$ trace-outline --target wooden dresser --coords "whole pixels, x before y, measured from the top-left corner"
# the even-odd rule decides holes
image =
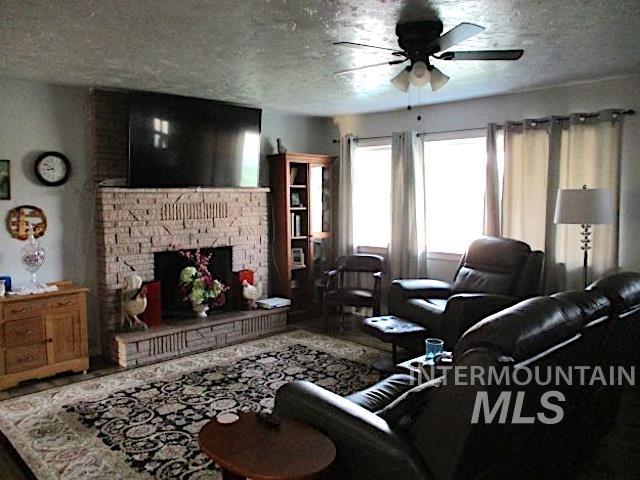
[[[0,390],[14,386],[21,381],[45,377],[66,371],[85,372],[89,367],[87,333],[86,304],[86,289],[77,287],[67,282],[59,282],[57,291],[43,294],[38,294],[0,297]]]

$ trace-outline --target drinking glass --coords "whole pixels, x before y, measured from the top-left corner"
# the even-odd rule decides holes
[[[426,360],[433,360],[435,357],[443,352],[444,341],[440,339],[436,338],[428,338],[425,340],[426,356]]]

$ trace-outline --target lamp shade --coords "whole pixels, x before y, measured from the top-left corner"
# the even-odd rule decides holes
[[[410,84],[409,75],[410,77],[409,68],[403,68],[401,72],[395,77],[391,79],[391,83],[398,89],[404,92],[408,91]]]
[[[558,190],[556,202],[555,215],[554,223],[558,224],[608,224],[613,223],[614,217],[612,192],[608,189],[601,189],[568,189]]]
[[[429,83],[430,77],[430,72],[428,68],[426,63],[422,61],[418,61],[413,64],[410,71],[409,80],[411,84],[417,87],[425,86]]]
[[[430,70],[430,82],[432,91],[436,91],[443,87],[449,80],[449,77],[437,68],[432,66]]]

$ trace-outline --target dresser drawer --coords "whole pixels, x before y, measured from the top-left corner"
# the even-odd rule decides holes
[[[48,299],[43,307],[46,311],[52,310],[72,308],[77,308],[81,305],[82,301],[82,297],[79,295],[65,295],[63,296],[57,296],[54,298]]]
[[[4,305],[3,312],[3,317],[5,320],[9,320],[29,317],[40,314],[45,305],[45,303],[42,299],[38,301],[28,301],[12,302]]]
[[[46,347],[44,343],[39,344],[7,348],[5,351],[5,370],[7,374],[14,373],[40,367],[46,365]]]
[[[41,316],[26,318],[9,321],[4,324],[4,330],[5,346],[8,347],[38,343],[43,343],[45,339],[45,335],[44,322]]]

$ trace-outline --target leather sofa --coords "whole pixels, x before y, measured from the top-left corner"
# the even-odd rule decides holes
[[[581,462],[593,446],[588,439],[598,439],[606,426],[595,413],[604,389],[553,382],[548,385],[484,385],[454,382],[450,373],[416,387],[410,375],[396,374],[363,391],[341,397],[309,382],[297,381],[281,387],[277,392],[275,410],[277,414],[302,421],[326,433],[336,444],[337,454],[331,478],[358,479],[438,480],[453,479],[527,479],[560,478]],[[599,280],[584,291],[563,292],[552,296],[528,299],[484,319],[466,331],[453,350],[453,366],[467,368],[506,368],[511,372],[527,367],[565,367],[587,365],[623,365],[633,361],[633,353],[625,348],[638,342],[640,321],[640,273],[621,273]],[[558,391],[564,396],[562,421],[552,425],[540,423],[484,422],[472,423],[478,392],[485,392],[491,406],[507,391],[514,397],[524,391],[520,415],[535,418],[540,411],[542,394],[550,390]],[[613,415],[614,405],[605,403],[609,408],[598,413],[605,417]],[[585,435],[584,426],[590,427],[593,436]]]
[[[399,279],[392,282],[389,294],[389,313],[419,324],[426,328],[428,336],[444,339],[446,348],[451,349],[463,333],[476,322],[523,299],[539,294],[544,253],[540,251],[533,251],[526,243],[512,239],[491,237],[484,237],[473,241],[461,260],[452,283],[429,279]],[[422,346],[405,344],[405,347],[415,351]]]

